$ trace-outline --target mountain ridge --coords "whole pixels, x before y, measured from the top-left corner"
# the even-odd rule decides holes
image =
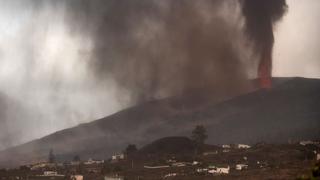
[[[320,137],[320,122],[319,124],[320,113],[317,107],[320,107],[320,96],[318,93],[320,89],[320,80],[316,79],[296,78],[274,78],[275,84],[273,88],[269,90],[259,90],[229,99],[222,102],[209,104],[195,108],[184,109],[184,107],[169,99],[150,101],[137,106],[131,107],[104,118],[88,123],[81,124],[75,127],[62,130],[22,145],[11,148],[0,152],[0,166],[13,166],[28,163],[46,160],[49,150],[53,149],[57,156],[57,160],[63,161],[70,159],[75,155],[79,155],[84,158],[100,158],[107,159],[114,153],[122,151],[126,145],[133,143],[142,146],[156,139],[167,136],[188,136],[196,124],[202,124],[207,128],[209,137],[208,143],[212,144],[233,143],[252,143],[263,141],[278,143],[285,142],[291,140],[311,139]]]

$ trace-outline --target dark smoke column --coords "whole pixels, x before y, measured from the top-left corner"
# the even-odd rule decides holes
[[[285,0],[240,0],[242,4],[242,9],[245,20],[246,32],[249,38],[254,44],[254,48],[255,52],[258,57],[259,61],[258,74],[259,79],[261,88],[271,88],[272,84],[271,82],[272,70],[272,54],[274,41],[273,28],[274,24],[281,18],[286,11],[287,7]]]

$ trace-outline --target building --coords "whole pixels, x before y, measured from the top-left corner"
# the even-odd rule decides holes
[[[91,158],[89,158],[88,161],[84,162],[85,165],[99,164],[103,164],[104,162],[104,160],[94,160]]]
[[[124,177],[116,175],[113,176],[113,175],[109,176],[105,176],[104,179],[105,180],[124,180]]]
[[[218,151],[213,151],[209,152],[204,152],[203,155],[206,156],[210,155],[214,155],[218,154]]]
[[[192,164],[193,165],[197,165],[201,164],[201,163],[197,161],[193,161]]]
[[[231,146],[229,145],[224,144],[223,146],[222,144],[222,148],[231,148]]]
[[[230,149],[223,149],[223,151],[221,152],[225,153],[230,152]]]
[[[177,163],[172,163],[172,166],[175,167],[182,167],[186,166],[186,163],[182,162],[175,162]]]
[[[112,162],[117,162],[121,160],[124,160],[125,159],[125,155],[123,153],[121,154],[116,154],[112,156]]]
[[[208,172],[208,169],[206,168],[199,168],[195,171],[199,173],[204,173]]]
[[[145,165],[144,168],[149,169],[157,169],[170,168],[170,166],[168,165],[163,165],[155,166],[151,166]]]
[[[164,178],[168,178],[177,176],[179,174],[175,173],[168,173],[170,174],[166,174],[164,177]]]
[[[244,164],[237,164],[236,166],[236,170],[241,170],[249,168],[248,167],[248,165]]]
[[[237,147],[239,149],[247,149],[251,147],[251,146],[244,144],[238,144]]]
[[[42,176],[30,176],[29,175],[28,180],[64,180],[66,179],[65,176],[46,176],[40,175]]]
[[[229,165],[227,168],[223,167],[216,167],[212,169],[209,170],[208,173],[215,174],[229,174],[230,170],[230,169]]]
[[[73,180],[83,180],[83,175],[71,175],[70,179]]]
[[[36,170],[48,167],[54,167],[55,165],[55,164],[44,162],[40,162],[38,163],[37,163],[30,165],[30,169],[32,170]]]
[[[320,143],[316,142],[313,141],[308,140],[306,140],[308,141],[300,141],[300,143],[299,144],[303,146],[310,145],[316,145]]]
[[[28,180],[50,180],[48,179],[53,180],[63,180],[65,179],[65,175],[58,174],[56,171],[44,171],[43,175],[37,175],[28,177]]]
[[[46,176],[55,176],[59,174],[55,171],[44,171],[43,175]]]
[[[269,166],[267,162],[265,162],[257,161],[257,165],[261,168],[265,168]]]

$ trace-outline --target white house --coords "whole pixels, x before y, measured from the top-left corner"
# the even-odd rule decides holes
[[[172,163],[172,166],[175,167],[182,167],[186,166],[186,163],[182,162],[175,162],[177,163]]]
[[[121,154],[116,154],[112,156],[112,160],[114,161],[121,160],[125,159],[125,155],[123,153]]]
[[[48,179],[51,178],[49,179],[56,177],[65,177],[63,176],[65,175],[59,174],[55,171],[44,171],[43,175],[38,175],[36,176],[42,177],[46,177],[46,179]]]
[[[201,173],[208,172],[208,169],[206,168],[199,168],[195,170],[197,171],[195,172]]]
[[[230,169],[229,165],[227,168],[219,167],[221,168],[217,167],[212,169],[208,171],[208,173],[215,174],[229,174]]]
[[[174,159],[169,159],[165,161],[168,163],[173,163],[178,162]]]
[[[87,161],[83,163],[87,165],[96,164],[103,164],[104,162],[104,160],[94,160],[91,158],[89,158],[88,161]]]
[[[59,174],[55,171],[44,171],[43,175],[46,176],[55,176]]]
[[[317,161],[320,161],[320,155],[319,152],[316,156]]]
[[[251,146],[244,144],[239,144],[238,143],[237,148],[242,149],[247,149],[251,147]]]
[[[226,144],[222,145],[222,148],[231,148],[231,146]]]
[[[71,175],[70,179],[73,180],[83,180],[83,176],[81,175]]]
[[[316,145],[320,143],[316,142],[313,141],[308,140],[306,140],[308,141],[300,141],[300,143],[299,144],[303,146],[310,145]]]
[[[105,175],[104,180],[124,180],[124,178],[119,176],[106,176]]]
[[[192,163],[193,167],[195,165],[199,165],[201,163],[197,161],[193,161]]]
[[[168,178],[177,176],[177,173],[168,173],[170,174],[166,174],[164,177],[164,178]]]
[[[38,164],[31,165],[31,170],[35,170],[46,167],[47,163],[36,163]]]
[[[236,170],[241,170],[249,168],[248,167],[248,165],[244,164],[237,164],[236,166]]]
[[[218,151],[213,151],[209,152],[204,152],[203,155],[206,156],[210,155],[214,155],[218,154]]]
[[[149,169],[159,169],[166,168],[170,168],[170,166],[168,165],[152,166],[149,166],[145,165],[144,168]]]
[[[223,149],[223,151],[221,152],[226,153],[231,151],[228,149]]]
[[[257,165],[261,168],[264,168],[269,166],[267,162],[259,161],[257,161]]]

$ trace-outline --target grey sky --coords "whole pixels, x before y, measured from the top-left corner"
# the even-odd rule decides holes
[[[64,9],[52,7],[48,5],[40,12],[33,10],[31,4],[24,0],[18,1],[10,1],[2,0],[0,4],[0,106],[3,109],[0,112],[0,149],[9,146],[39,137],[40,137],[52,132],[103,117],[118,110],[123,107],[117,99],[115,95],[115,89],[112,80],[102,83],[93,80],[92,75],[88,72],[86,63],[90,57],[87,52],[90,51],[91,46],[90,39],[76,37],[71,37],[69,32],[64,23]]]
[[[288,0],[289,12],[278,25],[275,36],[274,59],[274,63],[273,74],[276,76],[300,76],[314,78],[320,78],[320,30],[320,0]]]

